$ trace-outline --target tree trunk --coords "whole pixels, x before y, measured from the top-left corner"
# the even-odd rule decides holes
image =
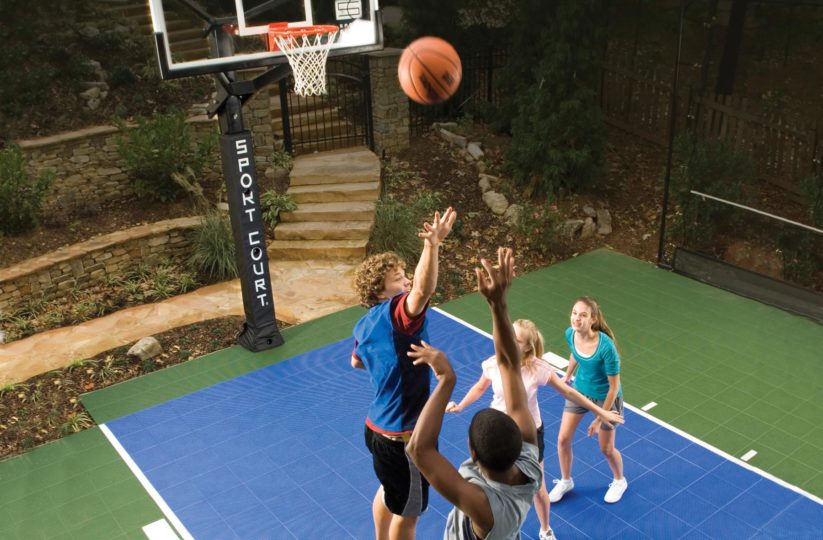
[[[748,0],[732,0],[729,22],[727,29],[723,53],[720,64],[715,93],[719,95],[729,95],[733,94],[737,66],[741,48]]]

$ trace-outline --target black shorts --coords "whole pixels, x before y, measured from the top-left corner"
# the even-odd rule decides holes
[[[366,425],[365,432],[365,443],[372,455],[374,471],[383,488],[384,494],[384,504],[395,515],[411,517],[423,515],[428,505],[429,483],[419,471],[405,451],[405,442],[391,440],[373,431]]]
[[[542,464],[544,457],[544,451],[545,447],[544,436],[544,425],[542,424],[537,430],[537,436],[538,458],[538,462]]]

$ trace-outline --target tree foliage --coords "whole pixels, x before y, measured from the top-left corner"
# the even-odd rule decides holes
[[[605,36],[604,3],[600,0],[557,0],[550,2],[535,0],[522,0],[512,18],[510,59],[502,77],[503,95],[510,97],[500,106],[498,126],[505,128],[508,118],[513,139],[506,156],[508,172],[525,188],[527,194],[555,194],[562,190],[576,191],[596,185],[604,176],[603,150],[605,131],[602,114],[596,101],[596,90]]]

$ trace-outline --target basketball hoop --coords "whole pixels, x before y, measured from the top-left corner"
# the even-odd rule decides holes
[[[270,51],[282,51],[287,58],[292,69],[295,81],[295,94],[302,96],[309,96],[326,94],[326,62],[329,51],[339,29],[336,25],[318,25],[289,27],[287,23],[274,23],[269,25],[268,34],[268,47]]]

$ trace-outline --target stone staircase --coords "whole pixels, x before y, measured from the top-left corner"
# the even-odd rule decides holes
[[[195,15],[191,14],[182,6],[175,11],[166,11],[166,23],[172,52],[179,60],[191,60],[207,58],[209,54],[208,43],[202,34],[203,23],[198,20]],[[144,1],[135,3],[134,0],[101,0],[100,5],[102,13],[118,19],[124,19],[137,27],[143,35],[151,36],[153,31],[148,3]]]
[[[374,221],[375,205],[380,193],[380,162],[376,155],[364,146],[297,156],[290,177],[290,186],[288,190],[298,205],[297,211],[281,213],[281,220],[274,230],[274,240],[269,244],[268,253],[271,260],[343,260],[356,263],[365,257],[367,244]]]

